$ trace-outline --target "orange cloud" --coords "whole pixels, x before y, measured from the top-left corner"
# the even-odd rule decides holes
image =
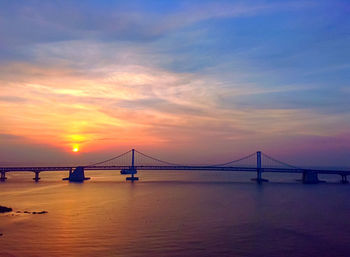
[[[207,152],[219,150],[232,152],[235,145],[240,144],[240,150],[248,151],[258,149],[260,142],[290,135],[329,135],[330,131],[335,134],[342,131],[334,131],[331,121],[340,123],[341,115],[324,119],[324,115],[300,109],[264,109],[224,108],[220,103],[221,95],[238,96],[257,92],[254,87],[241,88],[237,86],[229,90],[216,81],[208,77],[185,73],[174,73],[155,68],[131,65],[112,65],[92,71],[86,76],[66,68],[48,68],[26,64],[14,64],[1,70],[6,76],[2,77],[0,94],[1,126],[0,133],[17,135],[35,142],[51,145],[69,152],[77,146],[81,152],[99,151],[117,146],[127,148],[134,146],[166,148],[189,149],[195,146],[205,148],[209,145],[214,149],[206,149]],[[13,74],[16,70],[17,76]]]

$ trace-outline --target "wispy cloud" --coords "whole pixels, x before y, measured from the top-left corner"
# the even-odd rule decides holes
[[[323,23],[319,22],[315,30],[311,25],[328,8],[334,8],[329,1],[268,1],[215,1],[179,1],[160,7],[154,3],[141,1],[139,6],[105,3],[63,1],[59,2],[14,1],[0,3],[0,32],[3,36],[0,47],[0,133],[21,138],[29,144],[41,143],[67,150],[77,143],[91,152],[109,149],[115,145],[125,149],[135,145],[157,149],[183,149],[183,157],[195,148],[204,149],[203,153],[226,150],[229,154],[254,151],[262,146],[274,150],[280,142],[293,145],[294,152],[315,140],[335,148],[332,138],[341,142],[350,126],[349,94],[346,70],[348,63],[347,38],[340,35],[326,40],[324,34],[342,11],[332,9],[336,14]],[[338,26],[343,31],[347,21]]]

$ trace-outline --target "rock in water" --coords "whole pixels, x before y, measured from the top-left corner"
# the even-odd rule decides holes
[[[42,211],[38,212],[35,211],[31,213],[34,214],[45,214],[49,212],[45,211]]]
[[[0,206],[0,213],[11,212],[12,210],[13,209],[8,207],[2,206]]]

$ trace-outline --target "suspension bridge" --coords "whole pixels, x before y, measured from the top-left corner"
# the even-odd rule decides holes
[[[128,175],[125,180],[132,181],[140,179],[135,176],[139,170],[160,170],[167,171],[171,170],[188,171],[214,171],[237,172],[251,172],[256,173],[256,177],[252,179],[259,183],[266,181],[262,175],[267,172],[274,173],[300,173],[302,182],[312,184],[319,183],[318,174],[333,174],[341,176],[341,183],[348,183],[347,175],[350,175],[350,169],[314,169],[297,167],[281,161],[259,151],[248,155],[241,158],[224,163],[205,165],[189,165],[173,163],[161,160],[133,149],[107,160],[80,166],[28,166],[0,165],[0,170],[1,174],[0,181],[7,180],[6,173],[11,172],[33,172],[35,175],[33,179],[36,182],[40,180],[39,176],[40,172],[58,171],[68,171],[69,176],[63,180],[75,182],[81,182],[89,178],[85,178],[85,171],[94,170],[117,170],[123,175]]]

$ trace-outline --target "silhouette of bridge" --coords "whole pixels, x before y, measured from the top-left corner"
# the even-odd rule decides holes
[[[224,163],[205,165],[189,165],[173,163],[158,159],[133,149],[124,153],[104,161],[81,166],[22,166],[4,165],[0,166],[1,175],[0,180],[5,181],[7,172],[17,172],[22,171],[35,173],[33,180],[40,181],[39,173],[46,171],[69,171],[69,176],[66,180],[76,182],[80,182],[86,179],[84,172],[86,170],[119,170],[122,175],[130,175],[126,180],[134,181],[139,179],[135,176],[138,170],[166,170],[197,171],[201,171],[252,172],[256,172],[256,178],[252,179],[260,183],[268,180],[262,178],[262,174],[267,172],[276,173],[298,173],[302,174],[302,179],[303,183],[319,183],[318,174],[332,174],[341,175],[341,183],[348,183],[347,176],[350,175],[350,169],[314,169],[297,167],[278,160],[259,151],[235,160]]]

